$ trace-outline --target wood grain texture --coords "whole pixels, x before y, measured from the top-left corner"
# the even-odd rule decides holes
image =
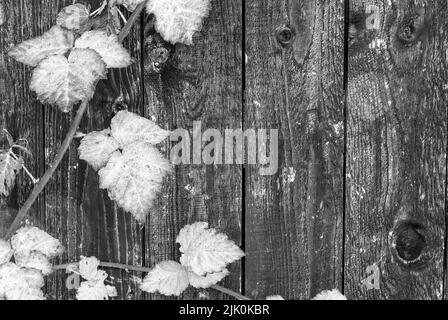
[[[351,0],[348,75],[347,205],[346,220],[345,293],[353,299],[442,299],[445,224],[446,155],[447,133],[447,61],[446,50],[448,26],[446,1],[371,1]],[[378,9],[378,29],[366,28],[366,19],[372,14],[367,5],[375,5]]]
[[[248,166],[246,170],[246,271],[246,294],[254,298],[263,299],[268,295],[279,294],[288,299],[308,299],[324,289],[342,288],[342,273],[343,173],[344,127],[343,109],[344,103],[343,79],[344,45],[344,7],[341,1],[267,1],[247,0],[246,5],[246,40],[247,46],[245,128],[279,129],[279,171],[273,176],[261,177],[257,167]]]
[[[167,125],[170,130],[187,129],[192,137],[193,121],[201,121],[202,130],[215,129],[224,134],[225,129],[242,128],[242,2],[238,0],[213,0],[209,17],[205,21],[202,31],[194,35],[194,46],[172,45],[165,43],[151,27],[151,22],[148,22],[145,40],[145,76],[144,81],[147,97],[145,116],[156,120],[162,125]],[[164,260],[178,260],[179,256],[178,246],[175,242],[179,230],[187,224],[205,220],[212,227],[221,230],[237,243],[241,243],[242,205],[242,166],[193,164],[176,165],[174,174],[168,180],[158,205],[150,215],[145,229],[146,237],[146,263],[151,266]],[[230,267],[231,275],[222,282],[225,287],[241,292],[241,264],[234,264]],[[189,290],[183,295],[183,299],[210,299],[227,297],[212,290],[207,291]],[[155,295],[147,298],[158,299],[163,298]],[[165,149],[169,157],[169,143]]]

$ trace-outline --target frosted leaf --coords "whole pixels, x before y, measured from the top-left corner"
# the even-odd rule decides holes
[[[74,34],[70,31],[62,29],[60,26],[53,26],[49,31],[45,32],[42,36],[28,40],[12,48],[8,53],[11,57],[18,61],[27,65],[35,67],[44,59],[52,55],[63,55],[69,51],[72,48],[74,40]]]
[[[9,242],[5,241],[0,239],[0,265],[6,263],[10,261],[12,257],[14,252]]]
[[[210,0],[150,0],[147,4],[147,10],[148,14],[154,14],[156,18],[155,28],[165,40],[173,44],[180,43],[191,45],[193,34],[202,28],[202,22],[205,17],[207,17],[210,9]]]
[[[170,135],[170,132],[162,129],[152,121],[133,113],[126,111],[121,111],[112,119],[111,126],[111,135],[123,146],[136,142],[143,141],[155,145],[160,143]]]
[[[204,289],[209,288],[214,285],[221,281],[227,276],[231,273],[226,269],[225,268],[222,272],[212,273],[207,274],[204,276],[199,276],[193,272],[188,272],[190,285],[196,288],[200,288]]]
[[[208,273],[220,272],[229,264],[240,259],[244,256],[244,252],[232,241],[224,234],[218,232],[214,229],[208,229],[208,223],[199,222],[194,224],[185,226],[180,232],[176,242],[180,244],[180,250],[182,253],[180,260],[181,264],[189,268],[198,275],[202,276]]]
[[[40,288],[44,287],[44,281],[42,273],[36,270],[26,269],[21,268],[13,263],[7,263],[0,266],[0,299],[15,300],[45,300],[44,296]]]
[[[79,263],[79,272],[82,277],[83,278],[90,281],[93,281],[98,279],[98,268],[100,265],[100,261],[95,257],[87,257],[81,256],[81,260]],[[107,274],[106,277],[107,279]]]
[[[282,296],[278,295],[274,295],[266,297],[266,300],[284,300],[284,298]]]
[[[70,5],[62,9],[58,15],[56,24],[64,28],[71,30],[79,30],[84,23],[89,20],[89,11],[87,7],[82,4],[78,3],[73,5]]]
[[[64,112],[69,112],[75,104],[92,98],[98,81],[105,78],[106,72],[105,65],[101,58],[95,51],[88,49],[73,49],[68,59],[64,56],[60,55],[53,55],[43,60],[34,71],[31,82],[30,88],[37,93],[39,100],[43,103],[48,103],[52,105],[56,105]]]
[[[100,132],[92,132],[86,135],[81,141],[79,149],[80,159],[85,161],[97,171],[105,166],[111,157],[112,153],[119,149],[120,145],[110,134],[110,130],[105,130]]]
[[[100,55],[107,66],[107,68],[126,68],[132,63],[132,59],[130,55],[126,49],[120,44],[118,40],[118,36],[114,34],[109,34],[104,30],[94,30],[85,32],[81,37],[76,40],[75,45],[76,48],[88,48],[96,51]]]
[[[123,5],[127,10],[131,12],[135,11],[135,10],[139,4],[147,0],[111,0],[111,5]]]
[[[11,244],[13,248],[16,252],[26,252],[37,251],[45,255],[50,259],[58,256],[63,253],[64,249],[60,242],[45,232],[35,227],[29,226],[25,226],[18,230],[11,240]]]
[[[150,145],[143,142],[137,142],[123,148],[122,152],[118,151],[112,155],[107,165],[99,171],[101,189],[107,189],[110,199],[117,202],[118,205],[126,211],[132,213],[138,221],[144,222],[146,217],[150,210],[156,197],[162,186],[163,179],[171,170],[171,166],[168,160],[164,158],[160,152]]]
[[[11,153],[8,151],[0,152],[0,195],[9,196],[9,195],[15,184],[15,179],[17,174],[21,169],[23,165],[23,161],[20,159],[16,160],[16,159],[12,157]]]
[[[329,290],[323,291],[320,293],[315,297],[311,300],[347,300],[347,298],[337,289],[332,289],[334,290]]]
[[[117,297],[117,292],[115,288],[104,284],[103,282],[97,281],[85,281],[87,282],[82,282],[80,287],[77,292],[76,296],[77,300],[109,300],[110,297]]]
[[[43,275],[48,275],[52,273],[52,266],[47,256],[40,252],[36,251],[26,252],[24,251],[20,252],[14,252],[15,263],[19,266],[23,268],[35,269],[41,271]]]
[[[148,273],[140,287],[144,291],[150,293],[154,293],[158,292],[167,296],[179,296],[188,288],[189,284],[188,274],[186,269],[178,263],[173,261],[165,261],[158,264]]]

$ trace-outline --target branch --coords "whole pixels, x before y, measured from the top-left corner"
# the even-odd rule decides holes
[[[118,269],[128,271],[132,271],[144,273],[148,273],[152,270],[151,268],[143,267],[128,265],[117,263],[104,262],[100,262],[101,267]],[[247,301],[251,300],[251,299],[241,294],[231,290],[218,285],[212,285],[211,288],[233,297],[239,300],[243,300]],[[66,270],[68,266],[73,265],[74,264],[64,264],[62,265],[58,265],[53,267],[54,271],[62,270]]]
[[[20,228],[21,223],[40,194],[44,189],[55,172],[72,142],[89,103],[89,101],[83,101],[78,109],[76,117],[71,125],[68,133],[55,158],[43,176],[35,186],[32,192],[16,216],[6,235],[5,240],[10,239],[15,232]],[[132,28],[132,26],[137,20],[137,18],[145,7],[146,1],[138,6],[129,20],[120,33],[119,38],[120,44],[126,37]]]

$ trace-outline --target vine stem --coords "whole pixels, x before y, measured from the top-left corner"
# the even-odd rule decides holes
[[[100,267],[119,269],[127,271],[132,271],[144,273],[148,273],[153,269],[146,267],[142,267],[136,266],[117,263],[105,262],[100,262]],[[231,290],[218,285],[212,285],[211,288],[233,297],[239,300],[249,301],[251,299],[241,294]],[[71,264],[65,264],[53,266],[54,271],[62,270],[66,270],[70,265],[76,265],[76,262]]]
[[[87,109],[89,102],[87,100],[82,102],[65,138],[55,158],[43,176],[36,185],[28,198],[17,214],[6,235],[4,240],[9,240],[12,236],[20,227],[21,223],[42,191],[43,191],[53,175],[56,171],[65,154],[69,148],[76,134],[78,128]],[[121,44],[131,30],[134,23],[136,23],[138,17],[144,9],[146,2],[142,2],[136,9],[127,23],[121,31],[118,37]]]

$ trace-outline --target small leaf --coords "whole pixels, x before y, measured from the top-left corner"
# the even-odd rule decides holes
[[[79,149],[80,159],[84,160],[90,165],[97,171],[105,166],[114,152],[119,149],[120,145],[110,134],[110,130],[105,130],[100,132],[92,132],[86,135],[81,141]]]
[[[98,272],[98,268],[100,265],[100,261],[95,257],[87,257],[81,256],[81,260],[79,263],[79,272],[82,277],[87,280],[92,281],[98,280],[99,276]]]
[[[127,10],[131,12],[135,11],[135,10],[139,4],[147,0],[111,0],[110,6],[117,5],[123,5]]]
[[[42,253],[38,251],[18,251],[14,253],[14,257],[15,263],[19,266],[23,268],[35,269],[41,271],[43,275],[48,275],[52,273],[52,266],[50,262],[48,257]]]
[[[33,39],[28,40],[12,48],[7,54],[18,61],[27,65],[35,67],[44,59],[52,55],[62,55],[68,52],[72,48],[74,40],[74,35],[71,31],[65,30],[58,26],[55,26],[41,36]]]
[[[176,242],[180,244],[180,251],[183,253],[180,259],[182,265],[189,268],[199,276],[203,276],[209,273],[221,272],[229,264],[240,259],[244,256],[244,252],[232,241],[224,234],[220,233],[213,229],[208,229],[208,223],[201,222],[185,226],[180,232]]]
[[[18,172],[22,169],[23,163],[21,159],[16,160],[11,154],[9,150],[0,152],[0,195],[9,196],[9,195],[13,188],[15,183],[15,179]]]
[[[61,55],[54,55],[44,59],[34,71],[31,83],[30,88],[37,93],[40,102],[58,106],[63,111],[68,113],[77,102],[93,98],[95,87],[98,81],[105,78],[106,72],[105,65],[101,58],[95,51],[88,49],[73,49],[68,59]]]
[[[118,295],[116,289],[116,288],[103,284],[105,283],[94,281],[88,281],[82,282],[77,292],[76,298],[81,301],[92,300],[109,300],[110,297],[115,297]]]
[[[11,239],[11,244],[13,248],[16,252],[28,252],[37,251],[45,255],[48,259],[54,258],[58,256],[64,252],[64,249],[60,242],[45,232],[35,227],[29,226],[25,226],[18,230],[15,235]]]
[[[148,273],[140,287],[144,292],[153,293],[159,292],[164,295],[169,296],[179,296],[188,288],[189,284],[188,274],[185,268],[177,262],[171,261],[165,261],[158,264]]]
[[[99,171],[101,189],[107,189],[110,198],[126,211],[132,213],[138,221],[144,222],[146,217],[150,210],[157,195],[161,188],[164,177],[171,171],[171,166],[168,160],[163,157],[158,150],[143,142],[138,142],[124,147],[122,152],[118,151],[112,155],[107,165]]]
[[[12,257],[14,252],[9,242],[5,241],[0,239],[0,265],[6,263],[10,261]]]
[[[284,298],[282,296],[278,295],[274,295],[266,297],[266,300],[284,300]]]
[[[223,270],[223,271],[215,273],[211,273],[207,274],[204,276],[200,276],[190,271],[189,274],[188,272],[190,285],[194,287],[199,289],[200,288],[204,289],[209,288],[214,285],[221,281],[227,276],[231,273],[226,269]]]
[[[315,297],[311,300],[347,300],[347,299],[338,289],[334,289],[330,291],[330,290],[323,291],[320,293]]]
[[[147,4],[147,10],[148,14],[154,14],[156,18],[155,28],[165,40],[172,43],[172,44],[181,43],[188,45],[192,44],[192,40],[193,34],[202,28],[202,22],[205,17],[207,17],[210,9],[210,0],[150,0]]]
[[[162,129],[153,122],[134,113],[126,111],[121,111],[112,119],[111,126],[111,135],[123,146],[136,142],[146,142],[155,145],[160,143],[170,135],[170,132]]]
[[[76,40],[75,45],[76,48],[88,48],[96,51],[100,55],[107,66],[107,68],[125,68],[129,66],[132,62],[131,56],[125,48],[119,43],[117,35],[113,34],[108,35],[107,31],[103,30],[94,30],[85,32],[80,38]]]
[[[80,3],[75,4],[67,6],[61,10],[57,17],[57,25],[58,25],[69,30],[79,30],[84,23],[89,20],[89,11],[87,7]]]

